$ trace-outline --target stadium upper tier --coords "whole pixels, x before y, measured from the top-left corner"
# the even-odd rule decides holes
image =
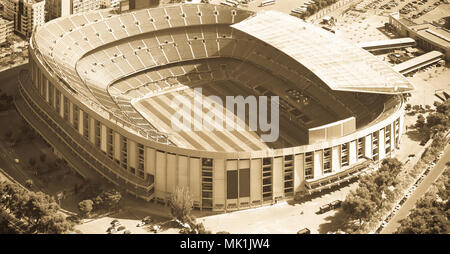
[[[177,146],[201,150],[233,151],[260,150],[307,144],[307,129],[334,122],[354,116],[358,127],[369,124],[380,115],[389,96],[380,93],[393,93],[409,91],[412,87],[407,80],[371,55],[358,47],[336,38],[332,34],[281,13],[266,12],[256,15],[252,12],[221,6],[205,4],[187,4],[159,8],[139,10],[118,15],[105,11],[98,11],[78,14],[53,20],[38,28],[32,39],[37,54],[47,67],[54,74],[75,93],[117,118],[134,126],[147,138]],[[278,95],[280,99],[280,142],[269,145],[262,143],[255,138],[251,138],[243,145],[236,141],[255,136],[249,131],[249,136],[231,132],[223,134],[220,139],[210,138],[218,133],[191,140],[193,133],[173,133],[162,111],[170,113],[168,100],[178,93],[189,94],[194,87],[203,87],[209,94],[218,96],[233,95]],[[337,90],[370,92],[374,94],[347,92]]]
[[[310,70],[328,85],[331,89],[335,90],[361,92],[390,93],[408,92],[414,89],[407,79],[371,54],[354,44],[348,42],[317,26],[299,20],[295,17],[274,11],[265,11],[233,26],[232,27],[264,41],[287,54]]]

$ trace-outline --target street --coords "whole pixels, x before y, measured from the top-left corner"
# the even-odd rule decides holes
[[[426,193],[429,188],[436,180],[442,173],[446,167],[446,163],[450,161],[450,146],[447,146],[442,157],[431,171],[417,187],[417,188],[413,193],[406,201],[402,206],[399,211],[395,214],[385,227],[380,233],[383,234],[391,234],[395,232],[400,225],[399,221],[409,216],[410,210],[414,208],[417,201]]]

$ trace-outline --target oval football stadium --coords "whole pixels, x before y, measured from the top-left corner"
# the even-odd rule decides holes
[[[400,74],[368,52],[330,32],[289,15],[273,11],[254,12],[223,6],[204,4],[183,4],[117,13],[104,10],[77,14],[53,20],[37,28],[31,37],[29,71],[21,73],[16,107],[25,120],[84,178],[103,178],[130,194],[145,200],[165,203],[177,187],[189,188],[195,207],[202,210],[227,211],[257,207],[288,199],[305,196],[344,184],[355,179],[372,164],[392,155],[399,145],[403,123],[403,93],[413,90],[413,86]],[[268,141],[262,137],[268,133],[267,129],[249,127],[255,114],[239,115],[233,106],[217,103],[234,97],[244,99],[244,108],[250,112],[252,98],[268,98],[267,108],[278,108],[276,114],[268,109],[267,123],[276,121],[277,139]],[[189,116],[192,126],[203,126],[213,110],[222,113],[227,119],[244,127],[240,129],[213,129],[209,128],[175,129],[173,123],[173,115]],[[181,97],[201,107],[187,112],[174,107],[174,101]]]

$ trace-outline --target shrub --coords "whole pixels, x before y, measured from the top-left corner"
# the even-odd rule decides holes
[[[188,189],[186,188],[181,187],[177,187],[174,192],[171,196],[169,202],[169,204],[172,216],[182,222],[186,222],[186,221],[190,215],[191,211],[193,207],[193,201]]]
[[[32,179],[28,179],[27,181],[26,179],[25,185],[27,188],[31,188],[33,185],[33,180]]]
[[[80,211],[82,216],[88,217],[90,213],[93,209],[93,204],[94,204],[92,200],[84,200],[78,203],[78,207]]]

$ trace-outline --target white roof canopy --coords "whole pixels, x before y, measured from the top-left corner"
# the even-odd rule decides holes
[[[356,45],[329,32],[317,26],[305,22],[295,17],[276,11],[263,11],[239,23],[232,25],[232,27],[265,42],[281,51],[294,59],[312,72],[333,90],[380,93],[385,93],[389,94],[407,92],[415,89],[413,85],[403,76],[394,70],[387,64],[379,60],[374,56]]]

